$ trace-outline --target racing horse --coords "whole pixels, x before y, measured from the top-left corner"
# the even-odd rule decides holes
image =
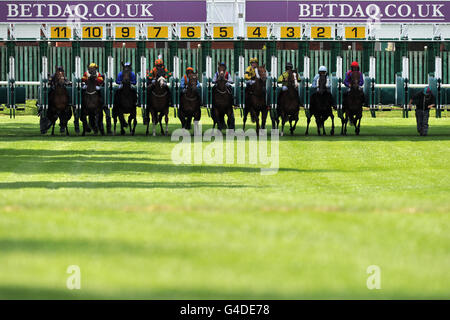
[[[82,136],[85,136],[85,133],[89,128],[93,130],[94,134],[98,134],[99,130],[102,136],[106,133],[104,132],[103,119],[103,113],[102,98],[100,94],[96,89],[97,77],[95,68],[88,68],[89,77],[86,82],[87,87],[82,96],[81,120],[83,125],[83,129]]]
[[[201,117],[201,101],[198,92],[197,84],[198,80],[198,73],[189,73],[188,78],[186,92],[182,93],[180,99],[180,107],[178,111],[178,116],[182,125],[182,128],[189,130],[191,129],[192,117],[195,122],[199,121]]]
[[[168,123],[169,119],[168,115],[169,111],[170,93],[167,86],[167,82],[164,76],[164,70],[158,70],[155,83],[154,85],[151,84],[147,89],[147,104],[149,109],[149,113],[147,117],[147,124],[146,135],[149,135],[150,113],[152,117],[153,131],[153,136],[157,135],[156,134],[156,124],[159,122],[161,129],[161,135],[168,135]],[[162,121],[163,116],[165,119],[165,131],[163,130]]]
[[[342,125],[341,134],[346,136],[347,132],[347,124],[349,120],[351,125],[355,126],[355,134],[359,136],[360,130],[360,124],[362,116],[363,106],[365,102],[365,98],[363,93],[359,86],[360,72],[358,71],[353,71],[351,75],[351,82],[350,89],[347,94],[343,98],[343,108],[344,116],[342,120]]]
[[[284,127],[286,122],[289,121],[290,127],[290,132],[293,136],[299,117],[300,102],[298,92],[298,78],[296,70],[288,70],[287,91],[282,91],[279,96],[277,108],[277,114],[273,123],[276,125],[273,127],[279,128],[280,117],[281,117],[282,127],[280,135],[284,136]]]
[[[265,127],[268,111],[268,107],[266,101],[266,83],[267,77],[266,70],[264,65],[257,67],[256,71],[259,76],[251,87],[247,88],[246,93],[244,110],[243,125],[243,129],[245,132],[245,126],[248,114],[249,112],[251,117],[251,121],[256,124],[256,131],[259,135],[259,129],[265,129]],[[259,116],[261,113],[261,127],[259,121]]]
[[[225,77],[225,66],[219,66],[218,71],[218,76],[212,94],[212,109],[213,129],[217,124],[217,127],[220,131],[227,128],[234,130],[235,128],[235,122],[233,106],[233,95],[229,90],[227,86],[227,80]],[[227,115],[227,126],[225,123],[225,115]]]
[[[131,135],[134,135],[137,123],[136,109],[137,103],[137,95],[135,91],[131,86],[131,74],[132,70],[130,65],[124,66],[122,61],[122,88],[116,91],[112,113],[114,121],[114,135],[116,131],[117,118],[119,118],[121,129],[121,135],[125,134],[124,128],[129,126]],[[125,120],[124,114],[129,114],[128,121],[128,125]]]
[[[60,121],[60,132],[69,135],[68,126],[67,127],[68,122],[72,116],[72,112],[71,108],[69,104],[69,95],[66,88],[66,79],[63,71],[57,70],[54,76],[55,77],[54,82],[55,87],[51,92],[48,99],[49,103],[47,114],[47,118],[50,122],[48,128],[41,128],[41,133],[45,134],[51,125],[52,131],[51,135],[54,135],[54,131],[56,122],[59,117]]]
[[[327,89],[326,85],[327,81],[327,75],[320,75],[318,82],[318,91],[314,92],[311,96],[310,105],[310,115],[307,120],[307,126],[306,130],[305,135],[308,135],[309,126],[311,121],[311,117],[314,116],[316,123],[317,127],[318,135],[321,135],[321,127],[322,129],[323,135],[326,135],[325,126],[325,122],[330,116],[332,123],[330,134],[334,136],[334,117],[332,108],[333,104],[333,98],[331,94]]]

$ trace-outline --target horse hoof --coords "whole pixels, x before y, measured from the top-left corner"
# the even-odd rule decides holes
[[[282,130],[280,134],[282,136],[284,136],[284,132]]]

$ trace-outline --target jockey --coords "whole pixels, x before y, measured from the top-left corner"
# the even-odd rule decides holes
[[[84,72],[82,79],[81,78],[83,85],[82,89],[86,89],[87,87],[86,83],[90,75],[90,73],[89,69],[92,69],[95,73],[97,78],[96,81],[96,90],[99,91],[101,86],[104,84],[103,76],[96,70],[98,70],[98,66],[97,64],[92,62],[88,67],[88,70]]]
[[[185,93],[186,92],[189,80],[189,75],[194,73],[194,69],[191,67],[187,67],[186,70],[186,74],[181,78],[180,83],[180,87],[183,93]],[[200,83],[198,79],[197,80],[197,88],[200,88]]]
[[[293,68],[293,64],[291,62],[287,62],[286,65],[286,71],[281,74],[278,78],[277,82],[282,84],[282,91],[287,91],[288,89],[287,84],[288,86],[288,81],[289,73],[290,69],[292,72]],[[298,73],[297,75],[297,80],[299,80]]]
[[[259,78],[259,74],[258,76],[256,69],[258,66],[258,59],[256,58],[251,58],[250,61],[250,66],[248,66],[245,72],[244,79],[245,77],[247,87],[254,84],[256,78]]]
[[[220,62],[219,65],[219,67],[224,67],[225,75],[225,80],[227,80],[226,85],[229,92],[231,93],[231,86],[233,83],[233,78],[229,72],[227,70],[227,64],[226,66],[225,62]],[[219,71],[216,71],[216,73],[214,75],[212,83],[215,84],[217,83],[217,79],[219,78]]]
[[[158,72],[162,72],[163,75],[166,80],[172,75],[165,67],[162,59],[158,59],[155,61],[154,68],[149,72],[147,69],[147,76],[149,81],[153,84],[155,83],[157,79],[156,79]]]
[[[316,74],[311,84],[311,87],[314,89],[319,90],[319,81],[320,75],[326,75],[326,88],[329,93],[331,89],[331,85],[330,80],[328,76],[327,68],[323,65],[319,67],[318,74]]]
[[[120,71],[117,77],[116,82],[118,85],[119,83],[119,89],[122,88],[122,77],[123,79],[122,71]],[[132,85],[136,85],[136,76],[134,72],[132,70],[131,72],[131,77],[130,82]],[[130,67],[131,71],[131,64],[130,62],[126,62],[124,65],[124,67]]]
[[[55,72],[49,77],[48,82],[50,89],[50,90],[54,89],[56,83],[55,82],[56,79],[55,78],[57,72],[65,72],[62,66],[57,66]],[[68,81],[64,74],[65,85],[70,85],[71,83],[72,82]]]
[[[347,87],[350,87],[352,71],[353,72],[355,71],[360,73],[359,87],[360,86],[361,88],[364,84],[364,79],[362,74],[359,70],[359,66],[358,62],[354,61],[351,64],[351,68],[348,72],[347,70],[346,76],[344,81],[344,85]]]

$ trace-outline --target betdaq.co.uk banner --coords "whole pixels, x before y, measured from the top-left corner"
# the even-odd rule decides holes
[[[361,22],[410,23],[450,23],[450,1],[429,1],[425,0],[417,1],[398,0],[384,1],[345,0],[343,1],[318,1],[312,0],[306,1],[286,0],[282,1],[246,0],[246,22],[340,22],[344,23]]]
[[[24,0],[18,1],[0,0],[0,22],[28,22],[43,23],[71,21],[75,19],[81,22],[132,22],[136,23],[143,22],[205,22],[207,17],[206,8],[206,0],[176,1],[154,1],[112,0],[61,1],[57,0],[51,1],[42,1]]]

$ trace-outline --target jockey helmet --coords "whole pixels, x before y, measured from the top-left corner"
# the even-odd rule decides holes
[[[191,67],[187,67],[186,69],[186,73],[188,73],[189,71],[193,73],[194,73],[194,69]]]
[[[56,71],[60,71],[64,72],[64,68],[61,66],[57,66],[56,69]]]
[[[131,63],[129,62],[125,62],[124,65],[125,67],[130,66],[131,66]]]
[[[98,65],[95,63],[93,62],[89,64],[89,68],[98,68]]]
[[[221,62],[220,61],[219,66],[224,66],[226,69],[226,65],[225,62]]]
[[[155,62],[156,67],[157,66],[160,65],[163,65],[163,60],[161,59],[157,59]]]
[[[327,68],[326,67],[322,65],[323,66],[320,66],[318,71],[321,72],[327,72]]]
[[[291,68],[289,69],[293,69],[293,64],[291,62],[287,62],[286,65],[286,69]]]
[[[258,59],[256,58],[251,58],[250,61],[250,63],[258,63]]]
[[[359,65],[357,61],[353,61],[351,64],[351,67],[359,67]]]

